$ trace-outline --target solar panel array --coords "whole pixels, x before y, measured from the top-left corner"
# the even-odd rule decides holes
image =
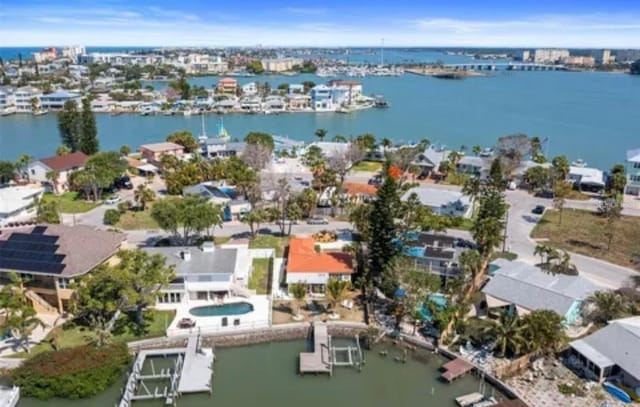
[[[43,235],[46,230],[46,226],[38,226],[33,229],[31,233],[14,233],[6,240],[0,241],[0,269],[21,272],[30,272],[54,274],[59,274],[64,270],[65,266],[63,263],[65,255],[56,253],[59,247],[57,243],[59,236]]]

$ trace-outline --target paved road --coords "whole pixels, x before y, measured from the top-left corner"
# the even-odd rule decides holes
[[[507,232],[507,249],[518,254],[519,259],[534,264],[540,261],[533,254],[536,242],[529,237],[539,217],[530,213],[537,204],[548,205],[550,200],[533,197],[524,191],[506,191],[507,200],[511,206],[509,213]],[[636,271],[600,260],[575,253],[570,253],[573,261],[582,275],[603,286],[614,289],[625,285],[628,281],[629,277],[637,273]]]

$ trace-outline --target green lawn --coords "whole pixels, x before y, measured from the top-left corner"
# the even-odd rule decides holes
[[[83,213],[95,208],[98,204],[80,199],[78,192],[68,192],[58,195],[50,193],[45,194],[43,199],[57,202],[60,212],[72,214],[77,213]]]
[[[16,358],[29,357],[47,351],[53,350],[51,343],[52,339],[57,335],[57,339],[59,348],[68,348],[88,344],[95,338],[94,334],[89,328],[72,324],[69,326],[56,327],[41,343],[32,348],[31,353],[27,355],[23,352],[15,354],[11,356]],[[126,342],[148,338],[159,337],[165,335],[166,328],[171,322],[175,314],[175,311],[169,311],[151,310],[152,319],[147,326],[146,332],[142,335],[138,335],[126,327],[115,333],[113,339],[116,341]]]
[[[258,235],[249,241],[249,248],[255,249],[260,248],[271,248],[275,249],[276,253],[276,257],[283,257],[285,248],[288,244],[289,238],[288,236],[280,237],[282,236],[266,235]]]
[[[382,162],[366,161],[362,161],[352,167],[353,172],[354,171],[365,172],[376,172],[382,169]]]
[[[623,216],[613,224],[613,236],[610,248],[608,248],[607,227],[606,219],[593,212],[570,209],[564,209],[562,216],[562,224],[559,223],[559,212],[555,210],[547,210],[532,232],[531,237],[538,239],[547,239],[550,244],[558,248],[601,259],[627,267],[640,269],[640,217]]]
[[[156,229],[160,229],[157,223],[151,216],[150,208],[148,208],[144,211],[140,211],[130,210],[121,215],[120,221],[114,226],[120,229],[127,230]]]
[[[249,280],[249,289],[254,289],[258,295],[269,294],[269,282],[271,278],[272,266],[273,268],[272,259],[270,258],[255,258],[253,261],[253,270],[251,276]]]

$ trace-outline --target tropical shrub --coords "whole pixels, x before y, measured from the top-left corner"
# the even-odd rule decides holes
[[[121,215],[120,211],[116,209],[109,209],[105,211],[103,219],[103,223],[106,225],[113,225],[117,224],[120,219]]]
[[[21,394],[26,397],[33,397],[44,400],[54,397],[73,399],[85,398],[100,393],[122,377],[130,362],[130,357],[126,344],[118,343],[99,347],[88,345],[41,353],[26,361],[11,373],[10,378],[11,384],[21,387]]]

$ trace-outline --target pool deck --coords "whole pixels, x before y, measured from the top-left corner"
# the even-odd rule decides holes
[[[301,374],[310,373],[325,373],[332,374],[332,366],[330,344],[331,339],[328,333],[326,322],[315,322],[313,326],[314,336],[314,352],[304,352],[300,353],[299,370]]]

